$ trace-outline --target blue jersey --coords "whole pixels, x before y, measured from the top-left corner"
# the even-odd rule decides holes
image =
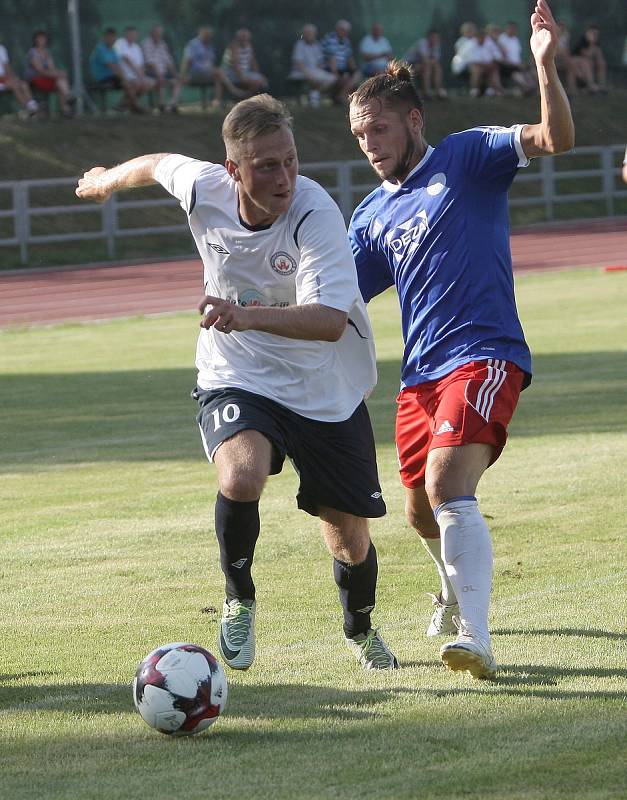
[[[349,232],[358,272],[360,288],[366,302],[395,283],[400,300],[404,349],[401,379],[402,388],[437,379],[470,361],[491,358],[509,360],[531,375],[531,358],[517,313],[514,294],[508,218],[507,193],[518,168],[528,164],[520,143],[520,126],[512,128],[489,127],[472,129],[448,136],[435,148],[429,147],[422,160],[400,186],[386,182],[366,197],[354,212]]]

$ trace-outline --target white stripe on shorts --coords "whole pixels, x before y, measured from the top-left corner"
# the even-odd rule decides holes
[[[488,422],[496,394],[503,384],[508,374],[505,369],[506,363],[504,360],[492,359],[488,359],[487,364],[488,374],[478,391],[476,405],[470,402],[467,391],[470,381],[466,384],[465,395],[466,401]]]

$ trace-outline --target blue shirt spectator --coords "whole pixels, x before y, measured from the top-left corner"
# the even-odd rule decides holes
[[[349,36],[351,25],[345,20],[340,20],[336,23],[335,30],[328,33],[322,41],[322,45],[326,62],[326,68],[333,72],[339,73],[350,72],[355,72],[356,66],[353,57],[353,51]]]
[[[119,64],[119,58],[113,47],[116,37],[116,33],[114,29],[107,29],[104,33],[103,40],[96,45],[90,56],[90,71],[93,79],[98,82],[103,81],[112,80],[116,77],[116,73],[112,70],[110,65],[114,65]]]

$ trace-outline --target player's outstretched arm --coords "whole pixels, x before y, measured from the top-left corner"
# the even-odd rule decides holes
[[[521,144],[527,157],[532,157],[556,154],[570,150],[574,145],[575,138],[574,125],[568,99],[559,78],[555,64],[555,54],[558,41],[558,29],[550,8],[546,0],[537,0],[531,19],[532,32],[530,46],[537,68],[540,92],[541,112],[541,120],[539,124],[524,126],[521,136]]]
[[[157,165],[168,153],[144,155],[128,161],[109,169],[98,165],[85,173],[79,180],[75,193],[81,199],[93,200],[97,202],[105,202],[115,191],[134,188],[155,183],[154,173]]]
[[[226,334],[236,331],[257,330],[289,338],[305,340],[338,341],[347,325],[347,313],[324,305],[315,303],[302,305],[295,305],[282,308],[266,307],[241,307],[221,298],[205,295],[199,305],[199,311],[203,316],[200,325],[207,329],[213,327],[218,331]]]

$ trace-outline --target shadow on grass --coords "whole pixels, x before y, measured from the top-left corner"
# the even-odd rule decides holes
[[[175,460],[204,457],[195,422],[196,405],[188,396],[196,378],[192,368],[41,375],[5,375],[1,377],[0,400],[4,435],[1,471],[23,467],[110,460],[126,461]],[[536,358],[534,383],[523,395],[511,429],[512,436],[562,435],[587,432],[617,432],[627,429],[627,417],[624,413],[625,387],[619,376],[627,374],[627,354],[615,352],[543,354]],[[395,397],[398,389],[399,367],[396,361],[384,361],[379,363],[380,381],[370,405],[378,444],[392,443],[394,438]]]
[[[578,690],[547,688],[556,686],[559,679],[567,677],[627,677],[627,670],[559,668],[531,665],[502,665],[499,677],[494,681],[476,683],[467,674],[451,675],[451,682],[457,684],[448,688],[410,688],[403,686],[352,691],[325,686],[297,684],[229,685],[228,716],[264,719],[316,719],[322,716],[340,720],[363,720],[377,716],[376,706],[390,702],[399,695],[442,698],[471,694],[530,697],[560,701],[605,699],[618,700],[625,697],[621,690]],[[133,711],[131,685],[115,684],[73,684],[0,686],[0,709],[4,712],[35,712],[51,710],[85,714],[115,714]]]
[[[592,629],[558,628],[554,629],[496,629],[491,631],[492,635],[522,635],[527,637],[532,636],[544,636],[559,637],[566,636],[590,638],[604,638],[612,640],[624,641],[627,640],[627,633],[614,632]]]

